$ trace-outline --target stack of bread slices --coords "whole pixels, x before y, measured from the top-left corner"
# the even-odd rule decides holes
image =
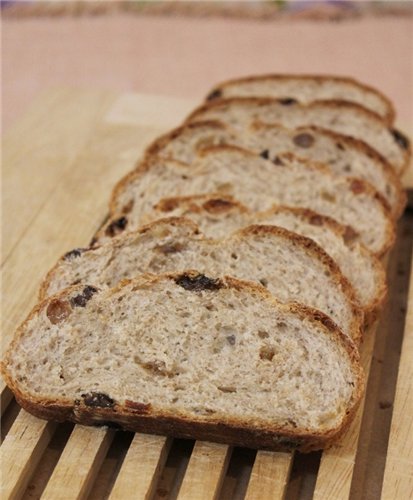
[[[324,448],[337,440],[352,420],[365,387],[358,351],[368,326],[376,320],[386,296],[386,279],[383,260],[395,240],[395,226],[407,201],[399,179],[410,161],[409,140],[394,127],[394,107],[380,92],[346,77],[271,75],[232,80],[215,87],[201,106],[192,112],[183,124],[154,141],[133,170],[115,186],[110,202],[108,222],[96,233],[89,248],[75,249],[64,255],[50,271],[41,286],[40,301],[17,332],[2,364],[3,375],[23,407],[40,417],[96,425],[116,424],[126,429],[261,448],[311,450]]]

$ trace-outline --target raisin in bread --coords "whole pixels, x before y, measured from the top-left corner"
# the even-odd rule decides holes
[[[210,120],[218,120],[238,129],[243,130],[255,121],[273,124],[279,124],[289,128],[312,125],[361,140],[379,153],[391,164],[398,175],[402,174],[409,164],[410,156],[410,142],[401,132],[385,125],[376,115],[357,105],[339,101],[318,101],[304,106],[292,100],[281,100],[266,98],[230,98],[216,101],[200,106],[188,117],[187,122]]]
[[[306,159],[323,163],[329,167],[333,173],[347,177],[358,177],[367,181],[381,194],[390,207],[394,218],[398,218],[403,212],[406,202],[406,196],[400,180],[386,160],[364,143],[358,140],[315,127],[300,127],[296,129],[290,129],[277,125],[270,125],[256,122],[241,133],[220,122],[209,121],[191,123],[177,128],[155,140],[146,150],[145,158],[156,156],[191,163],[195,160],[199,151],[214,145],[234,145],[243,147],[272,160],[278,155],[288,151]]]
[[[304,451],[327,447],[342,434],[354,415],[363,390],[363,376],[356,348],[326,316],[302,305],[278,303],[265,289],[232,278],[212,279],[193,272],[170,276],[146,276],[124,282],[115,288],[100,290],[92,286],[79,285],[65,290],[36,306],[18,330],[1,366],[5,379],[21,406],[38,417],[59,421],[68,420],[87,425],[116,424],[127,430],[222,442],[234,445],[273,449],[297,449]]]
[[[282,206],[274,207],[264,212],[252,212],[234,199],[223,197],[198,196],[194,197],[169,198],[160,201],[153,212],[143,221],[148,223],[159,218],[174,216],[189,218],[195,222],[206,236],[213,238],[224,238],[229,234],[241,228],[251,225],[275,225],[312,239],[337,263],[341,271],[353,287],[357,300],[364,311],[369,324],[375,319],[385,299],[387,290],[385,270],[381,261],[363,246],[353,240],[354,235],[350,228],[343,226],[332,219],[307,209]]]
[[[164,219],[153,223],[136,232],[127,234],[121,238],[115,238],[103,246],[89,250],[73,252],[62,258],[46,277],[41,290],[41,299],[75,283],[92,284],[99,287],[106,286],[112,287],[125,278],[131,278],[141,273],[159,273],[180,271],[192,269],[215,276],[231,275],[238,278],[254,281],[263,285],[280,300],[285,302],[296,301],[318,309],[330,316],[343,331],[358,343],[363,320],[351,286],[340,271],[336,263],[313,241],[281,228],[266,226],[251,226],[235,233],[228,238],[220,240],[206,239],[200,236],[197,226],[190,221],[179,219]]]
[[[378,90],[352,78],[323,75],[300,75],[268,74],[228,80],[217,85],[208,93],[207,100],[210,101],[222,98],[237,97],[268,97],[286,99],[294,99],[305,104],[318,100],[342,100],[358,104],[373,112],[390,125],[394,122],[395,110],[390,100]]]
[[[196,162],[192,166],[171,160],[156,159],[142,163],[139,169],[129,174],[117,184],[113,192],[110,207],[111,221],[104,229],[104,233],[110,236],[117,233],[119,225],[123,228],[141,223],[144,214],[151,212],[158,201],[173,194],[177,196],[184,196],[200,194],[216,194],[233,196],[252,210],[257,211],[265,210],[276,204],[305,207],[334,218],[341,223],[351,226],[357,233],[356,237],[375,253],[382,254],[390,247],[394,238],[393,222],[380,196],[370,185],[360,179],[342,178],[333,175],[325,168],[297,158],[290,154],[280,155],[275,162],[261,158],[253,153],[239,148],[226,146],[216,146],[202,152]]]

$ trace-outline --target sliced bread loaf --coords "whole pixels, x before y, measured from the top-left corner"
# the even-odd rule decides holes
[[[373,113],[357,105],[340,101],[317,101],[307,105],[300,104],[293,100],[281,100],[266,98],[230,98],[210,102],[199,107],[188,117],[187,122],[210,120],[219,120],[235,128],[243,130],[255,121],[259,121],[271,124],[279,124],[289,128],[312,125],[329,130],[361,140],[381,154],[393,167],[397,174],[401,175],[408,165],[410,158],[410,142],[400,131],[388,127]]]
[[[202,274],[188,273],[169,276],[144,276],[104,291],[84,285],[67,289],[36,306],[18,330],[1,366],[6,381],[23,408],[39,417],[58,421],[69,420],[88,425],[117,425],[127,430],[222,442],[234,445],[273,449],[295,449],[306,451],[325,447],[339,437],[352,420],[363,390],[363,376],[357,352],[352,342],[339,331],[327,316],[299,304],[280,304],[265,289],[232,278],[212,279]]]
[[[242,132],[237,132],[226,125],[216,121],[208,122],[197,122],[182,126],[162,136],[151,144],[146,151],[145,158],[156,156],[191,163],[196,159],[198,152],[211,146],[223,144],[241,146],[271,159],[284,152],[291,152],[303,158],[320,162],[330,167],[333,173],[348,177],[358,177],[371,183],[388,203],[395,218],[399,217],[403,211],[406,201],[406,197],[399,178],[388,163],[374,150],[361,141],[329,131],[311,127],[300,127],[296,129],[290,129],[277,125],[270,125],[256,122]]]
[[[264,212],[252,212],[235,200],[227,197],[216,198],[208,196],[192,197],[172,198],[161,200],[156,207],[150,218],[154,220],[164,217],[187,217],[194,221],[205,235],[212,238],[224,238],[230,233],[247,226],[260,224],[265,225],[275,225],[312,239],[337,263],[341,271],[353,287],[357,299],[364,311],[369,323],[374,320],[386,297],[386,279],[384,267],[381,261],[359,243],[352,241],[352,231],[330,218],[307,209],[282,206],[274,207]]]
[[[379,195],[369,184],[358,179],[342,178],[333,175],[325,168],[296,158],[290,154],[280,155],[275,162],[264,159],[248,151],[228,146],[217,146],[204,151],[197,162],[190,166],[171,160],[157,159],[143,163],[137,171],[131,173],[121,180],[115,188],[111,200],[111,221],[103,230],[109,236],[116,234],[119,224],[123,228],[140,226],[144,214],[151,212],[158,201],[171,195],[182,196],[216,193],[233,196],[253,211],[265,210],[275,204],[306,207],[325,215],[331,216],[343,224],[352,226],[357,233],[356,237],[375,253],[382,254],[391,246],[394,236],[393,223]]]
[[[260,283],[283,302],[294,301],[308,305],[329,315],[343,331],[358,343],[360,339],[363,318],[357,306],[354,291],[333,260],[314,241],[281,228],[266,226],[249,226],[222,240],[211,240],[200,237],[197,226],[190,221],[179,219],[157,221],[136,232],[127,234],[121,238],[115,238],[101,247],[75,253],[71,252],[60,260],[47,276],[41,290],[41,298],[78,283],[112,287],[125,278],[131,278],[143,273],[162,273],[195,269],[204,274],[219,277],[229,274],[235,277]]]
[[[318,100],[327,100],[335,99],[356,103],[375,113],[390,125],[394,122],[395,110],[390,100],[376,89],[352,78],[327,75],[302,75],[268,74],[228,80],[217,85],[207,95],[207,101],[231,97],[266,97],[286,99],[294,99],[305,104]]]

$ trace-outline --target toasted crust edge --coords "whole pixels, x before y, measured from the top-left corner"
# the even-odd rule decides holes
[[[257,81],[274,80],[287,80],[310,81],[323,82],[330,81],[346,83],[372,93],[379,98],[386,108],[386,114],[382,115],[368,108],[370,110],[389,125],[393,124],[396,115],[394,106],[390,99],[386,95],[376,88],[370,85],[363,83],[352,77],[339,76],[324,74],[285,74],[267,73],[269,74],[253,75],[242,77],[229,79],[219,83],[210,90],[206,96],[205,101],[210,102],[207,98],[215,91],[223,90],[227,87],[235,85]]]
[[[39,418],[60,421],[67,420],[82,424],[95,425],[115,424],[126,430],[169,435],[193,439],[210,440],[254,448],[277,450],[288,450],[295,449],[306,452],[327,447],[338,439],[349,426],[358,407],[364,390],[364,375],[357,350],[353,342],[338,329],[329,317],[311,308],[294,303],[282,304],[263,288],[253,283],[226,276],[221,279],[226,288],[245,290],[252,294],[257,294],[277,307],[285,308],[323,326],[324,332],[336,339],[348,354],[356,382],[351,401],[340,426],[323,433],[312,432],[307,430],[299,433],[277,426],[269,428],[267,424],[252,428],[245,419],[228,419],[224,423],[220,417],[218,422],[211,418],[196,418],[183,415],[176,416],[167,411],[149,412],[142,415],[122,405],[117,405],[113,408],[96,408],[92,410],[84,405],[75,405],[73,401],[64,398],[60,401],[33,396],[20,390],[19,386],[13,379],[7,368],[8,360],[22,335],[26,324],[53,299],[63,297],[78,289],[82,289],[84,285],[70,287],[37,304],[17,330],[3,360],[0,364],[0,370],[7,384],[22,407]],[[113,294],[120,288],[132,283],[155,283],[164,279],[174,279],[195,271],[158,275],[144,275],[134,280],[125,280],[109,291]]]
[[[229,105],[235,103],[247,103],[259,106],[266,106],[274,103],[278,103],[281,99],[258,97],[235,97],[231,98],[219,99],[202,104],[191,112],[183,123],[193,123],[196,121],[204,121],[207,119],[202,117],[203,113],[211,109]],[[307,104],[298,104],[301,108],[310,109],[316,107],[328,107],[353,109],[364,115],[370,119],[386,127],[392,135],[395,130],[398,132],[398,130],[388,126],[373,112],[355,103],[351,103],[346,101],[335,100],[317,100]],[[402,148],[396,141],[396,143],[401,153],[403,160],[400,170],[395,166],[394,169],[397,175],[402,176],[407,168],[411,157],[411,142],[403,133],[402,135],[407,139],[408,143],[406,149]]]
[[[332,279],[342,292],[352,311],[352,320],[350,326],[351,337],[357,346],[360,344],[362,337],[362,332],[364,321],[364,309],[360,307],[355,295],[354,289],[348,280],[342,273],[336,262],[315,242],[309,238],[280,227],[271,225],[251,225],[245,228],[242,228],[236,231],[229,236],[228,240],[242,238],[251,235],[257,236],[262,235],[272,235],[275,237],[280,237],[298,246],[328,269]],[[113,247],[121,246],[125,239],[133,239],[136,234],[141,234],[145,233],[151,229],[167,222],[175,225],[187,226],[196,234],[200,234],[199,228],[194,222],[187,218],[177,217],[173,217],[165,219],[159,219],[146,225],[135,231],[128,233],[121,237],[113,239],[106,244]],[[39,300],[44,299],[52,279],[64,257],[62,257],[48,273],[42,283],[39,293]],[[209,241],[216,245],[225,244],[226,239],[211,239],[203,237],[200,241]],[[96,282],[94,285],[99,286]]]

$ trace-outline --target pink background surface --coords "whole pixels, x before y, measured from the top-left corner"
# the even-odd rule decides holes
[[[213,83],[235,76],[264,72],[290,72],[325,73],[351,75],[382,90],[395,102],[399,125],[411,134],[413,126],[413,18],[383,18],[363,19],[334,23],[301,21],[291,22],[264,22],[243,20],[143,17],[118,15],[102,17],[6,19],[2,20],[3,94],[3,126],[7,129],[27,108],[31,101],[51,87],[70,86],[167,95],[202,99]]]

